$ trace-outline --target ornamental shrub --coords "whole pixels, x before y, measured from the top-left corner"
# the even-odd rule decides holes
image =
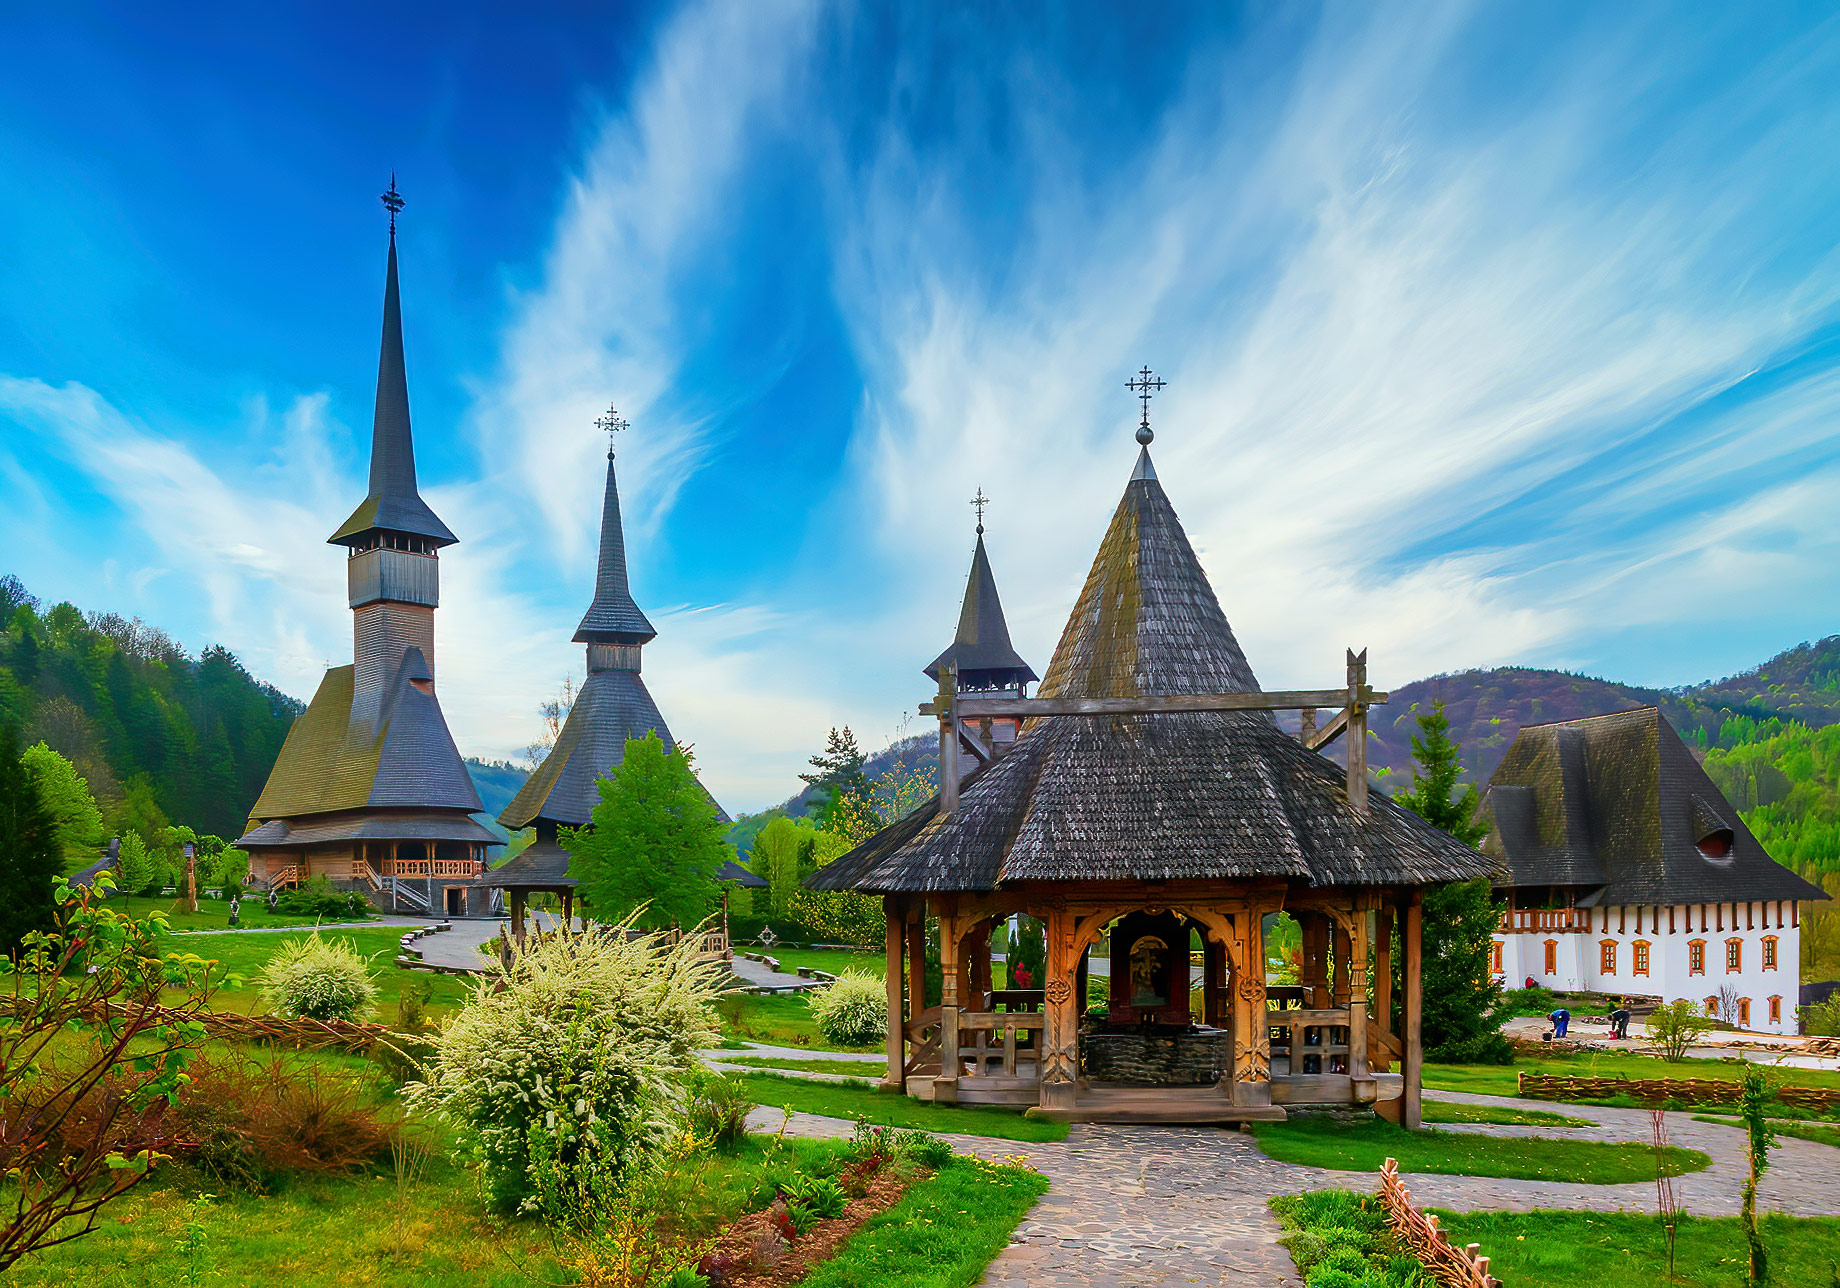
[[[868,1046],[883,1041],[886,1036],[886,992],[884,982],[861,972],[844,972],[827,988],[808,994],[808,1002],[813,1019],[821,1035],[834,1045],[848,1047]]]
[[[314,931],[309,937],[286,940],[260,973],[263,997],[272,1012],[291,1017],[321,1020],[352,1020],[368,1008],[378,992],[364,959],[347,940],[325,941]]]
[[[567,1220],[584,1192],[611,1194],[657,1159],[682,1116],[685,1085],[700,1068],[697,1051],[718,1041],[710,1008],[722,985],[719,965],[697,957],[701,935],[690,933],[668,948],[661,935],[639,931],[631,917],[617,925],[512,942],[503,971],[481,981],[469,1002],[440,1035],[422,1081],[404,1088],[411,1103],[434,1111],[453,1124],[464,1147],[479,1161],[485,1197],[492,1210]]]

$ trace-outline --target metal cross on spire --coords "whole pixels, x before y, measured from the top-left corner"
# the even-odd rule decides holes
[[[1154,374],[1146,364],[1133,379],[1127,380],[1127,387],[1137,395],[1142,405],[1142,416],[1135,440],[1146,446],[1152,441],[1154,436],[1149,424],[1148,407],[1154,393],[1166,387],[1167,382]]]
[[[983,518],[985,509],[989,503],[989,498],[983,494],[980,485],[975,496],[970,503],[975,509],[977,517],[977,533],[980,537],[984,532]]]
[[[389,212],[389,230],[392,238],[396,230],[396,218],[398,214],[404,207],[405,201],[397,189],[396,182],[396,174],[392,171],[391,186],[380,198],[384,206]]]
[[[621,417],[615,408],[610,405],[609,410],[594,422],[597,427],[607,432],[609,437],[609,449],[608,454],[610,461],[614,456],[614,435],[629,428],[629,421]]]

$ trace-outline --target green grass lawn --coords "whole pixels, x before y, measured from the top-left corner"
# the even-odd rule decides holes
[[[761,1105],[844,1119],[862,1118],[871,1123],[943,1133],[969,1134],[1023,1141],[1058,1141],[1066,1138],[1066,1124],[1024,1117],[1020,1112],[993,1106],[959,1106],[924,1104],[903,1094],[878,1092],[868,1084],[823,1082],[762,1073],[730,1075]]]
[[[463,977],[406,971],[393,965],[404,929],[399,927],[371,927],[319,931],[322,940],[350,942],[356,951],[368,959],[379,986],[377,1006],[369,1017],[388,1024],[395,1021],[397,1000],[403,987],[420,985],[429,989],[428,1013],[436,1017],[452,1011],[472,992],[473,982]],[[191,952],[221,963],[226,971],[242,978],[238,985],[222,987],[212,996],[211,1009],[259,1013],[265,1010],[256,976],[283,943],[298,936],[287,933],[238,934],[228,933],[173,938],[169,951]]]
[[[1493,1275],[1516,1288],[1625,1288],[1669,1284],[1663,1228],[1653,1216],[1538,1211],[1457,1214],[1440,1212],[1441,1222],[1454,1244],[1479,1243]],[[1835,1264],[1840,1262],[1840,1220],[1832,1218],[1794,1218],[1772,1215],[1763,1220],[1763,1237],[1770,1259],[1770,1282],[1818,1288],[1835,1282]],[[1745,1238],[1737,1218],[1682,1218],[1677,1228],[1674,1283],[1699,1288],[1739,1288],[1747,1282]]]
[[[774,1045],[825,1050],[882,1051],[884,1046],[880,1042],[864,1047],[837,1047],[822,1037],[812,1019],[808,1001],[805,995],[757,995],[735,994],[723,999],[716,1007],[721,1029],[725,1037]]]
[[[1654,1057],[1616,1053],[1582,1052],[1576,1055],[1517,1059],[1513,1066],[1425,1064],[1424,1083],[1427,1088],[1508,1096],[1517,1095],[1516,1074],[1521,1072],[1574,1077],[1693,1078],[1736,1080],[1741,1074],[1742,1064],[1720,1060],[1690,1059],[1675,1063]],[[1840,1072],[1764,1066],[1771,1077],[1786,1085],[1840,1088]]]
[[[1351,1123],[1322,1115],[1311,1115],[1280,1123],[1258,1123],[1253,1130],[1259,1146],[1269,1156],[1283,1162],[1341,1170],[1378,1172],[1388,1156],[1398,1159],[1399,1171],[1606,1184],[1655,1180],[1653,1148],[1645,1144],[1613,1144],[1576,1140],[1505,1137],[1426,1130],[1412,1132],[1377,1118]],[[1705,1169],[1711,1160],[1702,1152],[1674,1147],[1669,1150],[1670,1175]]]
[[[831,1073],[866,1079],[880,1078],[886,1070],[885,1061],[870,1061],[816,1058],[812,1059],[785,1059],[743,1055],[723,1056],[723,1063],[752,1068]]]
[[[1526,1110],[1503,1106],[1465,1104],[1427,1099],[1423,1103],[1423,1121],[1438,1123],[1478,1123],[1576,1128],[1594,1125],[1589,1120],[1544,1110]]]
[[[907,1288],[964,1288],[979,1281],[987,1264],[1006,1246],[1010,1234],[1048,1186],[1046,1179],[1028,1168],[994,1165],[963,1157],[953,1160],[934,1177],[911,1187],[894,1207],[872,1219],[829,1260],[802,1281],[803,1288],[878,1288],[897,1284]]]
[[[881,950],[858,952],[834,949],[797,949],[778,946],[768,949],[752,945],[737,946],[736,952],[758,953],[773,957],[787,973],[796,973],[796,968],[804,966],[839,975],[847,971],[883,978],[885,973],[885,956]]]
[[[1779,1136],[1790,1136],[1840,1148],[1840,1128],[1819,1124],[1799,1121],[1773,1120],[1771,1125]],[[1694,1114],[1694,1121],[1723,1125],[1743,1129],[1744,1122],[1735,1116],[1716,1114]]]
[[[186,912],[183,898],[127,896],[113,891],[106,897],[109,908],[140,918],[154,911],[164,912],[173,931],[223,930],[228,928],[229,900],[211,900],[200,893],[197,913]],[[318,918],[296,914],[269,914],[261,899],[253,896],[244,899],[239,910],[243,927],[310,927],[318,921],[363,921],[363,917],[330,917]]]

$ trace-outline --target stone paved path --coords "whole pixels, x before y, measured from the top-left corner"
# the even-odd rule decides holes
[[[1260,1153],[1250,1136],[1218,1128],[1149,1127],[1075,1124],[1065,1142],[1027,1143],[970,1136],[945,1136],[962,1150],[992,1159],[1021,1158],[1048,1177],[1050,1186],[980,1282],[988,1288],[1126,1288],[1184,1284],[1290,1286],[1298,1283],[1289,1254],[1276,1243],[1280,1230],[1266,1203],[1272,1196],[1330,1187],[1372,1190],[1375,1175],[1280,1164]],[[1653,1211],[1653,1184],[1599,1185],[1414,1174],[1407,1181],[1417,1203],[1460,1210],[1543,1208]],[[1690,1213],[1735,1215],[1744,1173],[1744,1134],[1737,1128],[1694,1122],[1688,1114],[1672,1113],[1667,1118],[1671,1143],[1705,1151],[1714,1159],[1709,1170],[1675,1179],[1676,1198]],[[1760,1206],[1797,1215],[1840,1215],[1840,1154],[1827,1146],[1785,1137],[1760,1192]],[[1428,1091],[1427,1099],[1556,1110],[1594,1122],[1588,1129],[1443,1124],[1445,1130],[1646,1143],[1651,1136],[1648,1112]],[[749,1119],[753,1130],[812,1136],[847,1135],[851,1123],[768,1108]]]

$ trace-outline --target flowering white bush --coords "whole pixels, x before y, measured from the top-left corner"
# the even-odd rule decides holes
[[[323,1020],[355,1018],[370,1005],[378,991],[364,959],[347,940],[322,941],[316,930],[310,937],[285,941],[259,974],[263,998],[273,1012],[292,1017]]]
[[[700,1067],[696,1052],[718,1040],[709,1007],[721,989],[721,969],[696,957],[701,935],[688,934],[668,949],[659,935],[635,932],[630,919],[620,925],[514,943],[506,973],[483,981],[466,1006],[441,1034],[423,1082],[405,1088],[410,1099],[450,1119],[481,1164],[488,1205],[503,1213],[566,1211],[568,1189],[623,1176],[662,1146],[679,1117],[683,1082]]]
[[[866,1046],[883,1041],[887,1031],[885,983],[860,972],[844,972],[828,987],[808,995],[808,1003],[816,1026],[825,1039],[839,1046]]]

